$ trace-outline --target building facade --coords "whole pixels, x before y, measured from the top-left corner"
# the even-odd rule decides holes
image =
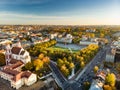
[[[28,52],[22,48],[20,42],[16,43],[18,44],[12,45],[12,47],[9,46],[11,45],[7,45],[6,48],[5,57],[6,61],[6,65],[0,68],[0,77],[4,79],[9,81],[11,86],[12,87],[16,89],[19,89],[21,86],[26,85],[28,86],[31,85],[37,81],[37,77],[36,74],[32,73],[29,71],[21,71],[21,69],[26,63],[31,62],[31,60],[30,56]]]

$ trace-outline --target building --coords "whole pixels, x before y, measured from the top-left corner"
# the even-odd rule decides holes
[[[28,52],[22,48],[21,43],[19,42],[17,43],[12,45],[12,47],[8,44],[6,47],[6,54],[5,52],[6,63],[10,63],[8,62],[12,59],[20,60],[26,64],[27,62],[31,62],[31,58]]]
[[[72,43],[73,36],[71,34],[67,34],[65,37],[57,38],[56,39],[57,42],[66,43]]]
[[[98,42],[92,41],[80,41],[80,45],[87,45],[94,44],[98,45]]]
[[[108,49],[106,53],[106,57],[105,61],[108,62],[114,62],[115,56],[115,49],[109,49],[109,51]]]
[[[1,69],[0,74],[1,78],[2,78],[9,81],[11,86],[12,87],[16,89],[18,89],[22,86],[25,85],[29,86],[36,82],[37,80],[36,74],[34,74],[28,71],[24,71],[24,72],[17,70],[19,68],[23,65],[19,63],[17,68],[16,64],[15,67],[13,64],[11,68],[11,65],[9,70],[9,66],[2,68],[2,71]]]
[[[6,48],[5,57],[6,61],[6,65],[0,68],[0,77],[4,79],[9,81],[11,86],[12,87],[16,89],[19,89],[21,86],[26,85],[28,86],[31,85],[37,81],[37,77],[36,74],[32,73],[29,71],[21,71],[21,69],[26,63],[31,61],[31,60],[30,56],[28,52],[22,48],[20,42],[18,43],[14,45],[13,44],[11,48],[10,45],[7,45]]]
[[[120,62],[120,48],[118,48],[116,49],[115,58],[115,63],[118,62]]]
[[[93,81],[89,90],[103,90],[103,88],[102,88],[105,82],[105,79],[106,75],[105,71],[101,70],[99,70],[95,76]]]

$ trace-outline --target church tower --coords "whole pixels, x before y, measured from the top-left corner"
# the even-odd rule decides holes
[[[20,41],[16,43],[16,47],[18,47],[22,48],[21,42]]]
[[[6,65],[8,65],[11,59],[11,48],[9,44],[7,44],[6,47],[5,57],[6,61]]]

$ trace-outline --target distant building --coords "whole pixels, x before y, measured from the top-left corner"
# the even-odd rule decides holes
[[[0,45],[5,45],[3,44],[11,43],[11,41],[6,39],[0,39]]]
[[[71,34],[67,34],[65,37],[57,38],[56,40],[57,42],[66,43],[72,43],[73,36]]]
[[[95,29],[87,29],[86,32],[95,32],[97,30]]]
[[[82,41],[87,41],[89,38],[87,35],[82,35]]]
[[[58,35],[58,33],[52,33],[54,34],[50,34],[49,37],[51,39],[55,39]]]
[[[115,63],[118,62],[120,62],[120,48],[118,48],[116,49],[115,58]]]
[[[85,45],[94,44],[98,45],[98,42],[91,41],[93,42],[89,41],[80,41],[80,45]]]
[[[115,50],[113,49],[109,49],[109,51],[108,49],[106,53],[106,57],[105,61],[108,62],[114,62],[115,56]]]

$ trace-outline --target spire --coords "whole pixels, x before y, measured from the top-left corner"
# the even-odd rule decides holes
[[[11,49],[10,44],[7,44],[6,47],[5,60],[6,58],[6,65],[8,65],[11,59]]]
[[[11,48],[10,49],[10,44],[7,44],[6,46],[6,50],[10,50]]]
[[[17,48],[18,47],[22,47],[21,42],[20,41],[16,43]]]

